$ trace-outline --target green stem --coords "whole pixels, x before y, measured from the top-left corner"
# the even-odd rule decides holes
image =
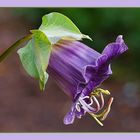
[[[20,39],[7,49],[0,55],[0,64],[11,52],[21,44],[28,40],[30,40],[32,36],[32,34],[30,34]]]

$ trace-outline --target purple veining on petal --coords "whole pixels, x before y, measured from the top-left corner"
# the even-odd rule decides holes
[[[60,41],[59,44],[54,46],[50,60],[49,64],[48,71],[52,77],[54,77],[57,83],[61,86],[64,91],[65,92],[74,98],[77,93],[80,93],[83,88],[77,86],[81,83],[85,83],[84,84],[88,83],[89,79],[86,79],[83,75],[83,71],[85,66],[89,64],[93,64],[96,60],[97,57],[101,55],[100,54],[83,44],[79,42],[75,41]]]

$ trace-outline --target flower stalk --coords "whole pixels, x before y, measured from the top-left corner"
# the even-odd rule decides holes
[[[14,49],[18,47],[18,46],[26,41],[30,40],[32,38],[32,34],[28,34],[30,35],[26,35],[26,36],[22,38],[17,41],[7,49],[0,55],[0,63],[10,54],[11,54]]]

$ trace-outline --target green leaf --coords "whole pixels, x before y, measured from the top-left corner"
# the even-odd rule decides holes
[[[23,66],[29,75],[39,80],[40,89],[43,90],[44,90],[45,86],[46,83],[48,78],[48,74],[46,73],[46,69],[48,65],[49,60],[51,51],[51,44],[48,39],[46,35],[42,32],[38,30],[33,30],[32,33],[33,33],[32,38],[25,47],[18,50],[18,53],[20,57],[21,63],[22,61]]]
[[[80,31],[70,19],[64,15],[56,12],[55,12],[48,14],[44,16],[43,15],[42,22],[42,23],[39,29],[40,30],[45,33],[51,43],[54,44],[58,41],[63,38],[71,38],[77,40],[82,40],[80,39],[85,38],[92,39],[89,36],[85,35],[83,35]]]
[[[45,85],[48,79],[48,75],[46,72],[46,70],[48,66],[52,46],[56,43],[61,39],[68,39],[81,40],[82,38],[86,38],[90,39],[89,36],[85,35],[83,35],[80,31],[70,19],[63,15],[59,13],[54,12],[47,15],[43,16],[42,21],[42,23],[39,29],[40,30],[31,30],[32,34],[32,38],[27,44],[24,48],[19,49],[18,52],[20,59],[23,65],[23,66],[29,75],[39,80],[40,89],[44,91]]]

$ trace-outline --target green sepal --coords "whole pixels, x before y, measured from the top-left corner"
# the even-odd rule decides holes
[[[47,81],[49,76],[46,71],[47,67],[48,67],[49,61],[50,56],[53,45],[57,43],[59,40],[64,39],[80,40],[83,38],[91,39],[90,37],[81,33],[80,31],[70,19],[64,15],[56,12],[54,12],[43,16],[42,21],[42,23],[38,30],[31,30],[32,36],[31,40],[28,42],[26,46],[18,50],[18,53],[23,66],[29,75],[39,80],[39,85],[41,90],[43,90],[45,89],[45,85]]]
[[[62,14],[55,12],[53,12],[49,14],[43,16],[42,21],[42,23],[39,29],[40,30],[45,33],[51,43],[54,44],[61,39],[69,38],[72,39],[70,38],[77,40],[81,40],[82,38],[86,38],[92,40],[89,36],[82,34],[78,28],[76,26],[69,18]]]
[[[51,50],[51,44],[48,39],[46,35],[42,32],[39,30],[32,30],[33,36],[32,34],[32,39],[28,42],[26,46],[18,50],[18,53],[23,66],[29,75],[39,80],[40,89],[43,90],[44,90],[46,82],[47,82],[48,78],[48,73],[47,75],[46,71],[48,64],[50,56]]]

